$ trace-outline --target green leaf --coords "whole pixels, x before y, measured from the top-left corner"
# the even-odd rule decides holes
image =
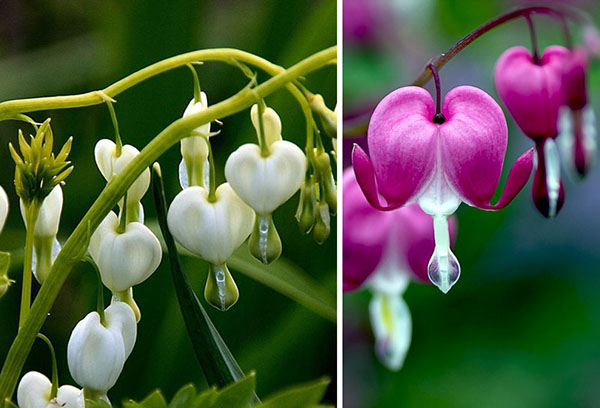
[[[323,396],[330,381],[329,379],[325,378],[311,383],[291,387],[277,393],[269,397],[261,404],[256,407],[260,408],[277,408],[281,407],[292,408],[296,408],[317,407]]]
[[[156,390],[147,397],[140,403],[138,404],[140,408],[167,408],[167,404],[160,390]]]
[[[6,400],[5,398],[5,403],[4,407],[7,408],[20,408],[15,404],[7,398]]]
[[[247,377],[219,391],[218,392],[217,396],[210,406],[210,408],[246,408],[251,406],[254,400],[255,392],[254,394],[255,386],[255,375],[252,371]]]
[[[85,403],[85,407],[88,408],[111,408],[110,404],[103,400],[95,401],[87,399],[86,399]],[[135,402],[134,405],[125,405],[124,403],[124,408],[137,407],[139,407],[138,406]]]
[[[206,390],[197,396],[192,406],[194,408],[203,408],[210,407],[215,400],[217,396],[217,392],[214,387]]]
[[[178,391],[169,404],[167,408],[187,408],[191,407],[193,402],[196,398],[196,390],[193,384],[189,384],[184,386]]]
[[[166,216],[167,212],[167,206],[162,178],[159,165],[155,162],[152,174],[154,199],[160,228],[167,247],[174,285],[181,310],[191,342],[207,382],[211,386],[224,387],[244,378],[244,374],[210,319],[194,292],[182,268],[174,240],[168,229]],[[253,397],[255,402],[261,402],[254,393]]]
[[[336,305],[335,296],[321,286],[294,264],[284,259],[280,259],[272,264],[266,266],[255,261],[249,254],[247,247],[243,244],[232,256],[227,262],[229,267],[277,291],[332,322],[336,323]]]

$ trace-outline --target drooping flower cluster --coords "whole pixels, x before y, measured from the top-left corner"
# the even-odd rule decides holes
[[[376,340],[376,353],[381,362],[390,369],[397,370],[401,368],[410,344],[412,327],[409,309],[402,296],[410,281],[428,282],[427,268],[431,252],[434,248],[434,238],[431,218],[421,210],[417,204],[412,204],[399,209],[387,212],[378,211],[368,203],[358,185],[353,170],[349,168],[344,171],[343,182],[344,199],[343,204],[343,288],[346,293],[366,286],[373,294],[369,308],[369,312],[374,335]],[[452,217],[450,223],[451,236],[455,235],[456,228]]]

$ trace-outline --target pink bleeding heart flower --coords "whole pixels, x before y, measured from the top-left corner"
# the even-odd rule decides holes
[[[588,61],[587,54],[584,49],[574,49],[565,57],[563,77],[564,91],[564,105],[560,108],[558,124],[559,132],[558,144],[565,161],[572,174],[576,174],[582,179],[589,171],[595,158],[596,146],[595,114],[587,99],[586,80]]]
[[[558,114],[564,100],[563,73],[564,62],[569,53],[569,49],[559,46],[548,47],[537,62],[526,48],[519,46],[506,50],[500,57],[496,65],[494,76],[496,88],[501,99],[522,131],[535,142],[537,164],[532,189],[532,195],[535,206],[545,217],[554,217],[560,210],[564,202],[564,190],[560,176],[560,159],[554,139],[558,136]]]
[[[380,210],[392,210],[416,201],[424,212],[433,217],[435,248],[427,267],[429,279],[445,293],[453,286],[460,274],[460,266],[450,247],[448,217],[455,212],[461,202],[485,210],[497,210],[507,206],[527,182],[533,166],[533,150],[529,150],[518,158],[510,172],[505,189],[496,204],[490,203],[499,182],[507,145],[507,126],[502,110],[490,95],[475,87],[461,86],[450,91],[444,99],[440,116],[435,114],[434,103],[430,94],[422,88],[409,86],[393,91],[381,101],[373,113],[368,130],[368,144],[371,158],[357,145],[353,151],[353,163],[357,181],[370,204]]]

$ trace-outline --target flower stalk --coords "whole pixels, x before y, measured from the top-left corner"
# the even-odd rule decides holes
[[[38,217],[40,206],[37,202],[37,200],[33,200],[26,208],[26,236],[23,269],[21,303],[19,319],[19,328],[22,327],[28,315],[30,309],[31,301],[32,270],[33,250],[33,246],[35,226]]]

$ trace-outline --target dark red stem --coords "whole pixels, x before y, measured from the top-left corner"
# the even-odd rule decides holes
[[[532,18],[530,14],[527,14],[524,16],[527,22],[530,33],[531,40],[532,44],[533,58],[534,63],[538,65],[540,64],[540,59],[538,49],[537,39],[535,31],[535,29]]]
[[[430,70],[434,80],[436,92],[436,111],[434,116],[432,120],[435,124],[441,124],[445,122],[445,118],[441,111],[441,87],[440,80],[438,72],[433,63],[431,63],[426,67]]]

